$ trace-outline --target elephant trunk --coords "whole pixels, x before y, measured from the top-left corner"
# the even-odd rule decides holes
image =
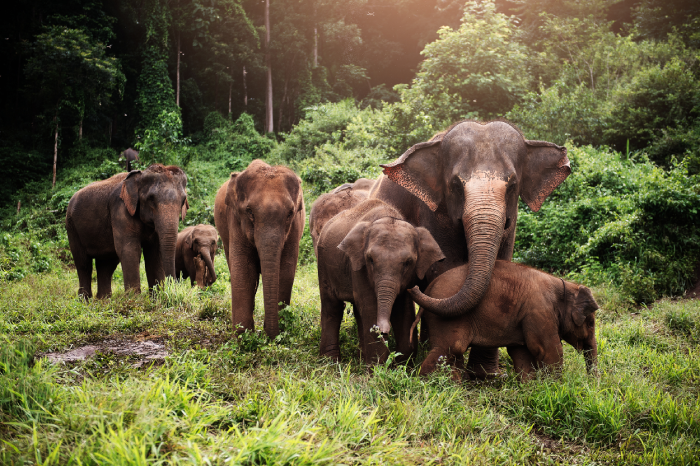
[[[459,291],[451,297],[444,299],[434,299],[424,294],[416,287],[408,291],[416,303],[439,316],[447,318],[458,316],[474,308],[480,301],[488,289],[503,235],[506,219],[505,199],[506,183],[484,174],[464,184],[465,204],[462,219],[469,256],[468,274]]]
[[[376,287],[377,303],[377,325],[382,334],[388,334],[391,328],[390,320],[392,309],[399,292],[399,284],[390,280],[385,279],[379,282]]]
[[[169,215],[156,222],[156,232],[158,236],[161,263],[165,277],[176,278],[175,269],[175,263],[177,236],[178,235],[179,211],[174,215]]]
[[[217,276],[215,271],[213,262],[211,258],[211,253],[208,248],[204,248],[200,250],[201,256],[206,265],[209,272],[209,279],[207,285],[209,285],[216,281]]]
[[[261,237],[266,239],[261,242],[256,241],[260,261],[263,290],[265,316],[264,321],[264,328],[267,334],[270,338],[274,338],[280,333],[279,328],[279,281],[281,260],[281,256],[284,244],[284,236],[279,234],[266,235],[263,231]]]
[[[595,374],[597,369],[597,343],[594,337],[593,340],[590,344],[584,345],[583,349],[584,353],[584,357],[588,374]]]

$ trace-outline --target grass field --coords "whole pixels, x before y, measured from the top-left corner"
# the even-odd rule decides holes
[[[700,464],[700,300],[665,300],[633,313],[617,309],[605,290],[594,290],[602,309],[598,312],[599,378],[586,375],[583,359],[565,344],[565,371],[558,380],[545,375],[523,386],[515,379],[507,353],[501,352],[504,377],[490,382],[454,384],[443,371],[425,380],[416,376],[414,366],[380,366],[368,370],[359,363],[353,317],[346,316],[341,334],[342,360],[338,365],[318,357],[319,303],[315,264],[299,266],[292,306],[282,312],[282,334],[272,343],[261,332],[231,341],[230,290],[225,262],[220,254],[217,258],[218,281],[207,291],[190,288],[189,283],[169,283],[154,294],[125,295],[118,269],[112,299],[86,303],[76,298],[77,278],[69,267],[50,274],[32,274],[19,281],[4,282],[0,291],[0,464],[593,464]],[[114,353],[105,342],[143,342],[164,345],[169,356],[150,360],[136,354]],[[95,355],[82,361],[52,364],[41,354],[66,351],[86,345],[96,346]],[[255,317],[261,329],[262,297],[259,291]]]

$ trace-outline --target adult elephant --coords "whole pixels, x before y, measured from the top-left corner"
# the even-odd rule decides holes
[[[279,302],[288,305],[290,301],[299,252],[299,243],[304,229],[305,211],[300,178],[290,169],[280,166],[271,166],[260,160],[255,160],[242,172],[233,174],[218,190],[215,201],[215,224],[223,243],[230,273],[232,304],[232,325],[239,331],[254,328],[253,311],[259,276],[262,275],[265,314],[264,329],[271,338],[279,335]]]
[[[538,211],[543,202],[571,172],[566,148],[548,142],[526,140],[519,131],[507,122],[499,121],[489,122],[463,121],[455,124],[429,141],[414,145],[395,161],[383,166],[384,172],[370,193],[370,198],[377,198],[395,206],[411,224],[425,227],[434,237],[447,259],[434,265],[427,276],[427,283],[447,270],[468,261],[469,267],[467,278],[455,295],[445,299],[432,299],[415,288],[410,293],[418,304],[441,317],[454,317],[464,314],[477,305],[488,288],[496,259],[512,260],[519,196],[534,211]],[[478,378],[498,371],[498,349],[472,349],[467,369]]]
[[[179,167],[154,164],[145,170],[118,174],[106,180],[94,182],[75,193],[69,202],[66,218],[66,226],[71,250],[79,279],[79,295],[88,298],[92,297],[91,281],[94,258],[97,270],[97,299],[111,295],[111,278],[117,266],[121,261],[125,288],[140,292],[140,259],[143,252],[149,289],[164,280],[166,276],[175,278],[175,253],[180,215],[184,219],[188,206],[186,191],[187,177]]]

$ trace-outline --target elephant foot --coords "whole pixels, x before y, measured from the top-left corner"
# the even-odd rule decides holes
[[[320,354],[321,357],[326,357],[331,359],[335,362],[338,362],[340,358],[340,351],[338,346],[332,346],[325,349],[321,349]]]
[[[499,363],[499,357],[498,348],[480,348],[472,347],[470,353],[466,370],[470,380],[483,380],[496,378],[500,374]]]

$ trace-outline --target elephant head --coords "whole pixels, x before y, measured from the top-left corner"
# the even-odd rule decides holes
[[[180,217],[184,218],[189,207],[186,191],[187,175],[178,167],[155,164],[150,166],[144,171],[136,170],[129,173],[124,180],[121,189],[120,197],[124,203],[129,214],[133,217],[138,216],[141,222],[155,231],[160,249],[160,256],[163,269],[166,276],[175,277],[175,254],[178,231],[178,226]]]
[[[292,224],[297,216],[305,216],[301,180],[294,172],[285,167],[271,166],[260,160],[255,160],[241,173],[232,173],[228,186],[225,201],[227,208],[232,209],[233,215],[229,217],[229,222],[237,222],[240,230],[250,246],[255,248],[259,257],[263,288],[265,315],[264,327],[267,334],[275,337],[279,332],[279,307],[280,269],[283,250],[292,230]]]
[[[372,222],[362,221],[355,225],[338,246],[349,258],[353,271],[359,271],[366,267],[368,280],[374,287],[377,299],[377,325],[382,333],[388,333],[390,329],[390,317],[392,308],[398,294],[407,289],[415,280],[414,276],[422,279],[430,266],[445,258],[440,248],[430,233],[423,227],[415,228],[407,222],[391,217],[385,217]]]
[[[475,121],[465,121],[456,124],[428,141],[413,146],[394,162],[382,166],[387,177],[419,198],[433,211],[438,211],[456,226],[463,227],[468,252],[469,274],[458,293],[449,298],[439,300],[428,297],[415,288],[411,290],[411,295],[418,304],[443,317],[459,315],[473,308],[487,291],[497,256],[502,244],[514,235],[519,196],[534,211],[538,211],[544,200],[571,173],[566,148],[547,142],[526,140],[517,129],[505,122],[497,121],[483,124]]]
[[[563,302],[563,310],[560,316],[560,333],[565,341],[584,354],[588,373],[594,372],[597,362],[597,343],[595,335],[595,311],[599,308],[588,287],[570,284],[565,286],[562,298]]]
[[[213,226],[200,224],[193,228],[185,239],[185,245],[192,251],[194,256],[200,256],[206,266],[208,271],[206,280],[203,286],[209,286],[216,281],[216,273],[214,267],[214,258],[216,254],[217,246],[216,244],[218,235],[216,230]]]

